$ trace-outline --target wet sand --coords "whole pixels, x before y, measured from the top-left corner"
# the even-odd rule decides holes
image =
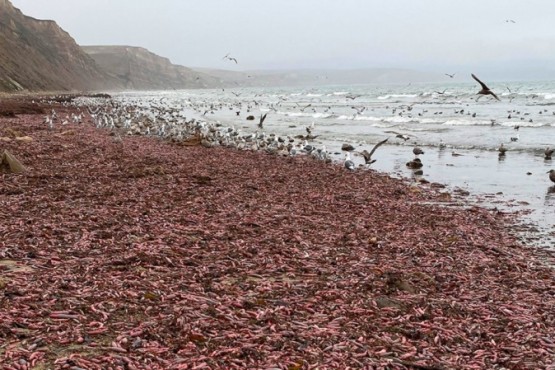
[[[422,179],[443,184],[451,191],[456,190],[459,195],[469,193],[464,199],[471,203],[514,213],[519,217],[515,221],[523,227],[514,229],[521,231],[518,235],[529,244],[554,251],[555,236],[553,232],[555,224],[555,185],[550,181],[546,172],[555,167],[551,160],[545,160],[542,154],[514,151],[509,151],[505,156],[500,158],[497,152],[491,151],[428,147],[423,147],[425,154],[421,155],[423,175],[417,176],[412,169],[407,168],[406,163],[414,158],[411,146],[386,145],[379,148],[373,157],[377,160],[370,168],[401,178],[416,182]],[[373,145],[363,145],[355,148],[360,151]],[[363,164],[363,158],[355,156],[356,163]],[[335,157],[340,160],[340,154]],[[454,156],[453,152],[459,155]]]
[[[186,147],[153,138],[133,136],[119,140],[112,132],[96,129],[90,124],[58,126],[49,131],[39,114],[0,119],[0,136],[12,139],[0,144],[18,157],[29,170],[23,174],[1,174],[0,194],[0,274],[0,360],[8,367],[26,369],[35,367],[104,369],[110,367],[137,369],[236,368],[324,369],[377,367],[395,369],[548,368],[555,365],[554,271],[537,251],[519,244],[507,230],[511,220],[502,212],[475,207],[465,209],[448,207],[453,197],[447,192],[412,186],[374,171],[347,172],[344,168],[305,157],[286,158],[268,154],[220,148]],[[16,140],[17,135],[30,136],[32,141]],[[379,164],[387,152],[379,150]]]

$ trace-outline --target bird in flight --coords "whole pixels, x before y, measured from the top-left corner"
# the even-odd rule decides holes
[[[228,56],[231,54],[229,53],[225,55],[222,59],[225,59],[233,61],[237,64],[238,64],[237,59],[233,57]]]
[[[384,144],[389,140],[387,139],[384,140],[379,142],[378,142],[370,152],[363,150],[361,153],[363,156],[365,160],[365,164],[369,165],[370,164],[374,163],[376,160],[377,159],[372,159],[372,156],[378,147]]]
[[[265,115],[261,115],[259,122],[258,127],[262,129],[263,127],[263,123],[265,120],[268,113],[263,114]]]
[[[457,74],[455,73],[451,74],[445,73],[445,75],[451,78],[455,78],[453,77]]]
[[[481,81],[473,74],[471,74],[472,78],[476,80],[481,86],[483,88],[476,94],[487,95],[492,95],[496,100],[500,101],[500,100],[494,92],[492,91]]]
[[[507,23],[517,23],[515,21],[511,19],[508,19],[504,21]]]

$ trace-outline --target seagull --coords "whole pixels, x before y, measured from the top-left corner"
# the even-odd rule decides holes
[[[440,139],[439,148],[439,150],[442,150],[446,148],[446,144],[444,143],[442,139]]]
[[[388,141],[387,137],[386,139],[377,143],[370,152],[369,152],[365,150],[361,152],[365,160],[365,164],[369,165],[375,162],[377,160],[372,160],[372,156],[378,147],[382,145]]]
[[[555,183],[555,170],[552,169],[547,172],[548,174],[549,172],[549,179],[553,182]]]
[[[366,108],[367,107],[360,107],[352,106],[351,109],[354,109],[358,112],[355,114],[359,115],[363,113]]]
[[[544,155],[545,153],[545,158],[546,160],[550,160],[552,159],[552,155],[554,151],[554,149],[550,149],[548,146],[545,150]]]
[[[315,150],[315,147],[309,144],[307,140],[305,140],[302,147],[302,151],[306,152],[310,154],[311,152]]]
[[[505,19],[505,23],[517,23],[515,21],[511,19],[507,19],[506,21]]]
[[[229,53],[225,55],[222,59],[225,59],[233,61],[237,64],[238,64],[237,59],[233,57],[228,56],[231,54]]]
[[[494,93],[481,81],[473,74],[471,74],[472,78],[476,80],[481,86],[483,88],[476,94],[487,95],[491,95],[496,99],[499,101],[501,101],[500,100],[495,93]]]
[[[262,129],[263,127],[263,123],[266,118],[266,117],[268,113],[267,113],[262,116],[261,114],[260,120],[258,124],[258,127]]]
[[[419,158],[415,158],[415,159],[406,163],[406,166],[411,169],[418,169],[423,167],[423,165],[420,159]]]
[[[410,138],[408,134],[403,134],[395,131],[391,131],[391,130],[389,131],[384,131],[384,133],[391,133],[397,135],[394,137],[402,139],[405,141],[409,140]]]
[[[414,153],[416,157],[417,156],[421,154],[425,154],[424,153],[421,149],[422,148],[416,147],[414,147],[413,150],[413,155]]]
[[[453,77],[457,74],[455,73],[451,74],[445,73],[445,75],[451,78],[455,78]]]
[[[436,91],[434,92],[438,94],[441,95],[445,94],[446,90],[445,88],[442,92],[438,91]]]
[[[502,142],[499,148],[498,147],[499,155],[500,157],[505,156],[505,154],[507,150],[508,149],[504,147],[503,143]]]
[[[355,169],[355,165],[353,161],[351,160],[349,152],[348,153],[347,151],[345,160],[344,165],[347,170],[354,171]]]

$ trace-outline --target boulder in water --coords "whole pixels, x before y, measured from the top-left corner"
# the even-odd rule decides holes
[[[353,151],[355,149],[353,145],[344,143],[341,148],[342,151]]]

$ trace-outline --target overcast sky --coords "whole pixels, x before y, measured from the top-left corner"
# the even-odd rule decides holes
[[[41,19],[53,19],[81,45],[128,45],[145,47],[155,53],[169,58],[172,62],[192,67],[207,67],[237,70],[258,69],[402,67],[431,71],[452,72],[467,68],[494,72],[498,70],[513,71],[538,69],[555,70],[555,58],[555,1],[551,0],[315,0],[155,0],[12,0],[13,4],[26,14]],[[221,58],[228,53],[239,61],[238,65]]]

